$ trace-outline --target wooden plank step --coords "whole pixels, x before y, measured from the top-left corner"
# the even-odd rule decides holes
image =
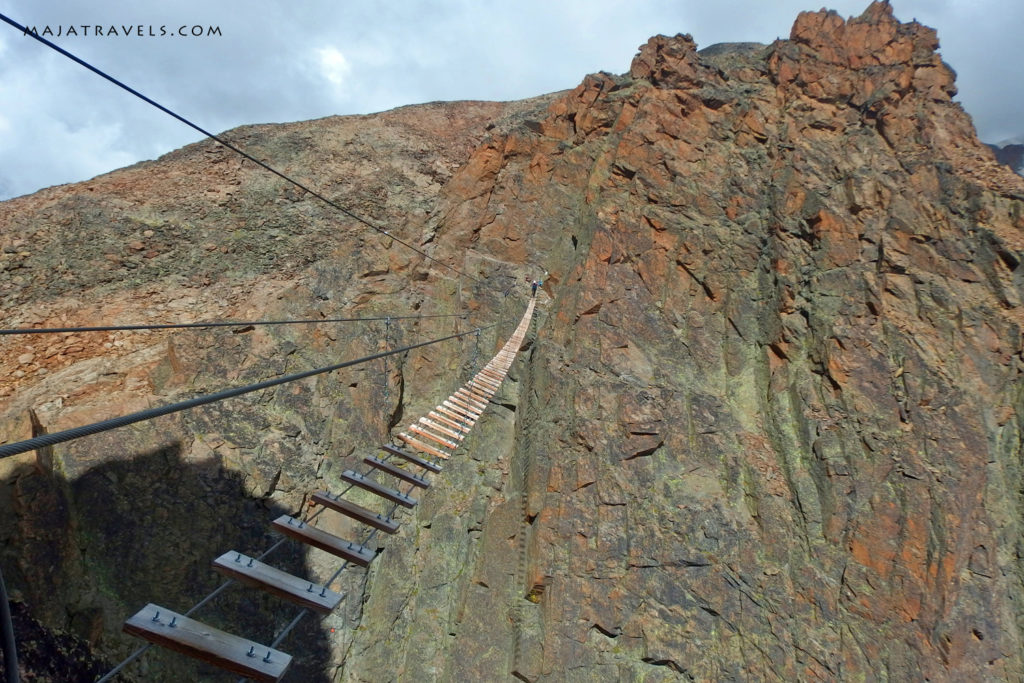
[[[461,431],[456,431],[440,423],[425,417],[420,417],[418,422],[438,433],[450,436],[460,441],[465,437]]]
[[[463,390],[459,390],[449,396],[449,400],[461,405],[463,405],[471,411],[481,415],[485,410],[487,405],[480,405],[475,401],[467,397]]]
[[[272,682],[280,680],[291,663],[291,656],[285,653],[260,644],[216,629],[151,603],[124,622],[123,628],[124,632],[212,664],[228,671],[262,682]]]
[[[483,387],[489,388],[494,391],[497,391],[500,387],[505,376],[496,376],[492,373],[485,373],[483,370],[469,380]]]
[[[386,444],[380,447],[387,452],[402,458],[420,467],[436,473],[443,471],[441,465],[428,460],[423,459],[396,446],[390,444]]]
[[[346,470],[341,475],[343,479],[361,488],[405,507],[410,508],[414,506],[418,501],[394,489],[384,486],[373,480],[363,475],[352,470]]]
[[[360,566],[367,566],[374,556],[375,552],[359,544],[343,539],[311,526],[288,515],[283,515],[272,522],[275,529],[283,534],[342,558]]]
[[[462,388],[456,390],[455,395],[461,398],[471,406],[477,408],[482,411],[487,408],[487,401],[476,396],[466,389]]]
[[[473,380],[469,380],[466,384],[466,387],[478,394],[482,396],[485,400],[489,400],[497,391],[497,389],[484,385],[480,384]]]
[[[477,383],[475,380],[470,380],[466,382],[466,387],[475,393],[483,397],[484,400],[489,400],[492,395],[496,393],[496,389],[488,386]]]
[[[427,453],[446,460],[450,457],[448,454],[442,452],[437,449],[422,442],[404,433],[400,433],[398,436],[407,444],[425,453]]]
[[[475,400],[485,405],[486,405],[490,398],[490,394],[487,394],[468,383],[468,384],[460,389],[462,391],[470,396]]]
[[[476,420],[465,415],[453,411],[439,404],[435,409],[451,418],[452,420],[458,422],[468,432],[474,424]]]
[[[409,425],[407,428],[409,431],[424,437],[453,450],[457,448],[458,444],[443,438],[416,425]]]
[[[476,380],[486,382],[490,384],[501,384],[496,378],[489,376],[493,373],[485,367],[480,369],[480,371],[473,375],[473,379]]]
[[[312,495],[312,500],[316,503],[341,513],[355,520],[386,532],[392,535],[397,531],[399,524],[391,518],[340,498],[331,497],[329,493],[325,492],[317,492]]]
[[[478,419],[482,413],[482,412],[471,406],[459,397],[454,395],[449,397],[448,401],[450,401],[456,407],[463,410],[468,415]],[[447,400],[444,404],[448,405]]]
[[[443,401],[442,405],[475,421],[480,417],[481,413],[474,411],[463,405],[459,405],[453,397],[449,397],[447,400]]]
[[[439,423],[447,425],[454,429],[460,430],[464,435],[470,431],[470,427],[464,422],[459,422],[434,410],[432,410],[427,413],[429,418]]]
[[[486,410],[487,405],[486,401],[482,401],[479,397],[474,396],[465,390],[460,390],[455,394],[455,398],[459,398],[465,402],[467,406],[482,413]]]
[[[421,488],[428,488],[431,483],[423,478],[394,465],[390,463],[371,456],[364,457],[364,462],[380,470],[414,485]]]
[[[302,606],[323,614],[331,612],[344,596],[323,586],[295,576],[236,551],[229,551],[213,561],[214,570],[248,585],[256,587]]]

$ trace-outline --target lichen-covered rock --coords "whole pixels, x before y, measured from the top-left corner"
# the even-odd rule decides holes
[[[992,160],[953,97],[953,74],[938,58],[933,30],[895,21],[887,4],[877,3],[849,22],[828,11],[801,15],[788,42],[698,53],[690,37],[656,37],[642,48],[627,78],[598,74],[556,102],[537,125],[488,142],[455,179],[474,193],[443,193],[442,244],[466,240],[497,254],[510,242],[551,273],[546,310],[518,390],[515,449],[508,489],[493,499],[478,550],[460,550],[468,569],[429,604],[477,604],[490,618],[485,629],[468,607],[454,626],[415,609],[399,619],[402,634],[431,630],[448,649],[447,668],[407,657],[397,679],[489,677],[503,631],[506,670],[525,680],[657,680],[681,675],[697,680],[905,679],[954,680],[1009,679],[1021,676],[1020,543],[1020,259],[1024,182]],[[370,599],[357,644],[380,642],[396,624]],[[346,663],[346,679],[372,681],[385,660],[373,647]],[[451,561],[446,544],[419,548],[422,575]],[[506,529],[522,499],[517,538]],[[496,596],[510,600],[504,614],[492,614]],[[375,581],[392,586],[386,561]]]

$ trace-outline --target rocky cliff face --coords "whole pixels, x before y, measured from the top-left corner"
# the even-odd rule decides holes
[[[549,269],[536,330],[486,420],[366,576],[344,579],[358,600],[286,644],[308,680],[1012,680],[1022,677],[1022,431],[1021,254],[1024,243],[1024,180],[998,164],[955,102],[953,74],[939,59],[933,30],[895,20],[887,3],[876,3],[851,21],[825,11],[799,15],[789,40],[697,50],[689,36],[651,38],[624,76],[592,75],[573,91],[524,103],[428,105],[371,117],[243,129],[232,134],[289,170],[315,167],[339,198],[365,214],[402,224],[401,233],[488,283],[478,286],[426,265],[203,142],[154,163],[2,204],[6,323],[105,320],[152,311],[153,319],[390,312],[399,307],[441,314],[467,307],[483,322],[521,309],[501,294],[510,282]],[[40,621],[83,637],[108,658],[132,647],[116,634],[121,618],[161,592],[170,607],[186,606],[215,582],[204,568],[230,544],[259,545],[273,508],[292,509],[383,438],[398,414],[415,415],[455,383],[474,348],[457,344],[285,390],[56,448],[49,458],[8,465],[0,526],[5,574]],[[79,338],[4,341],[4,401],[8,438],[353,355],[381,343],[381,327]],[[241,593],[216,614],[264,638],[294,613]],[[439,320],[403,325],[392,340],[427,336],[468,323]],[[178,658],[146,658],[150,676],[193,671]],[[323,557],[291,557],[298,570],[324,570]],[[43,566],[61,572],[57,592],[44,584]],[[487,354],[507,325],[482,342]]]
[[[1011,143],[1002,146],[990,145],[998,161],[1014,170],[1019,174],[1024,174],[1024,144]]]

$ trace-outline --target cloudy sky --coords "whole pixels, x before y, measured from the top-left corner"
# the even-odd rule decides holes
[[[75,25],[77,33],[51,40],[215,133],[241,124],[301,120],[336,114],[368,113],[425,101],[468,99],[511,100],[573,87],[589,72],[626,72],[638,46],[653,34],[691,33],[700,47],[727,41],[768,42],[787,35],[798,11],[818,8],[823,0],[424,0],[360,1],[180,0],[172,3],[119,0],[0,0],[0,12],[22,24],[58,32]],[[0,199],[21,195],[49,185],[77,181],[144,159],[150,159],[200,138],[198,134],[5,24],[0,24]],[[1024,135],[1024,72],[1019,67],[1019,40],[1024,21],[1024,3],[1019,0],[893,0],[896,16],[938,28],[943,58],[958,72],[959,99],[973,117],[983,141],[995,142]],[[868,0],[833,0],[827,5],[845,16],[861,14]],[[180,28],[215,27],[221,35],[174,36]],[[118,26],[118,36],[86,34],[81,26]],[[137,27],[124,37],[125,26]]]

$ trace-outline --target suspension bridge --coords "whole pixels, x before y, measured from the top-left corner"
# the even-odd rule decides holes
[[[178,612],[156,603],[148,603],[123,621],[123,631],[146,642],[97,680],[101,683],[113,680],[153,646],[163,647],[256,681],[278,681],[287,673],[293,657],[278,647],[306,615],[329,615],[346,597],[332,586],[348,567],[367,567],[378,554],[378,534],[394,535],[400,527],[402,510],[417,506],[416,490],[425,492],[466,439],[501,386],[524,341],[533,317],[536,298],[531,296],[517,325],[499,352],[442,401],[395,432],[393,438],[362,459],[362,468],[342,471],[341,479],[347,486],[339,491],[320,490],[307,492],[312,512],[279,515],[269,526],[282,538],[258,555],[227,548],[210,563],[226,580],[187,610]],[[475,334],[499,324],[495,323],[313,369],[193,398],[0,446],[0,458],[30,452],[95,434],[380,359]],[[216,628],[195,619],[199,610],[235,583],[268,593],[302,608],[296,617],[267,644]],[[208,137],[354,221],[381,234],[458,277],[482,284],[488,283],[424,251],[379,224],[348,209],[305,182],[297,180],[221,137],[208,131],[46,39],[27,31],[23,25],[0,13],[0,20]],[[140,325],[0,329],[0,336],[143,330],[168,330],[267,325],[291,325],[384,320],[390,329],[392,319],[468,316],[458,314],[451,316],[410,315],[367,318],[327,318],[286,320],[218,321]],[[323,582],[291,574],[271,564],[271,556],[286,543],[322,550],[340,562],[331,576]],[[9,611],[0,610],[0,646],[9,683],[18,682],[17,652]],[[364,531],[355,538],[345,538],[320,528],[324,513],[344,516]],[[351,492],[357,490],[376,502],[369,507],[354,502]],[[8,606],[0,575],[0,602]],[[514,287],[504,290],[505,302]]]
[[[319,508],[306,519],[282,514],[271,525],[281,535],[332,554],[344,561],[330,579],[322,584],[292,575],[261,561],[275,548],[256,558],[231,549],[213,560],[214,569],[227,577],[268,592],[303,608],[296,620],[268,646],[214,628],[190,618],[188,613],[178,613],[151,602],[123,623],[125,632],[258,681],[278,681],[286,672],[293,658],[276,647],[300,618],[311,612],[326,614],[335,609],[344,597],[329,587],[345,568],[352,565],[366,567],[376,555],[369,545],[379,532],[395,534],[401,524],[395,517],[398,507],[411,508],[419,502],[410,493],[431,486],[426,474],[441,474],[444,462],[454,454],[488,406],[488,402],[501,385],[524,340],[534,313],[535,298],[530,300],[519,324],[504,346],[478,372],[425,415],[409,423],[398,435],[403,444],[384,443],[380,448],[385,457],[364,456],[368,471],[345,470],[340,477],[350,485],[342,492],[315,491],[310,498]],[[326,509],[345,516],[369,528],[366,540],[347,540],[317,528],[315,518]],[[343,498],[353,487],[368,491],[390,508],[387,512],[374,511]],[[134,656],[99,680],[110,681]]]

